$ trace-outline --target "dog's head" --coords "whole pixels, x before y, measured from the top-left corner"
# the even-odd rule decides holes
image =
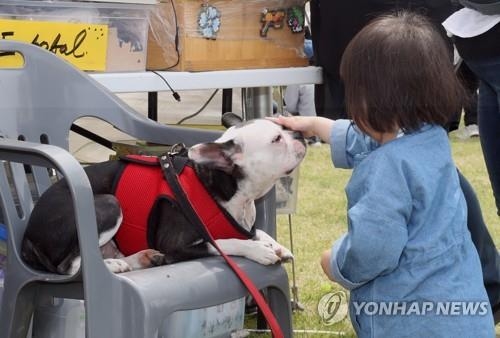
[[[230,209],[242,208],[242,204],[250,203],[252,209],[254,200],[264,195],[271,189],[278,179],[290,173],[300,164],[306,153],[306,146],[302,134],[285,129],[280,125],[265,119],[255,119],[232,126],[218,139],[213,142],[198,144],[189,149],[189,158],[198,164],[220,170],[233,176],[237,183],[237,191],[225,205]],[[246,214],[244,223],[250,222],[251,215]]]

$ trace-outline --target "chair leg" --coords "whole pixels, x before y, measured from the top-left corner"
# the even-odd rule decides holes
[[[292,312],[291,305],[289,299],[289,292],[285,292],[282,288],[269,287],[267,290],[268,301],[273,312],[278,322],[285,337],[290,338],[293,336],[292,318]]]
[[[4,292],[2,298],[2,307],[3,311],[0,312],[0,338],[11,338],[26,337],[28,333],[31,320],[34,310],[34,303],[36,291],[36,285],[27,285],[15,291]]]
[[[273,280],[272,284],[268,285],[265,289],[265,295],[270,307],[274,314],[278,322],[285,337],[293,337],[292,312],[290,297],[289,283],[288,280],[287,273],[284,267],[282,267],[279,276]],[[264,318],[260,318],[260,323],[258,317],[258,329],[264,328],[267,326]]]

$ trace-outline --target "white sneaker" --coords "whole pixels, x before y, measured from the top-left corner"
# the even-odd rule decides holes
[[[465,133],[469,138],[472,137],[478,137],[479,135],[478,125],[476,124],[470,124],[472,125],[465,126]]]

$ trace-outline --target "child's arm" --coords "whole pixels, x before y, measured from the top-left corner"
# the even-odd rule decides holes
[[[407,234],[406,229],[398,225],[386,223],[378,223],[373,226],[370,224],[361,224],[336,242],[330,251],[328,268],[325,272],[330,279],[338,283],[348,290],[357,288],[381,276],[389,273],[398,267],[399,260],[407,240]]]
[[[350,169],[355,166],[372,151],[380,145],[367,135],[362,133],[353,126],[351,120],[333,120],[321,117],[298,116],[290,117],[281,116],[276,118],[268,118],[292,130],[301,131],[305,137],[318,136],[325,142],[331,144],[331,154],[333,163],[335,167],[340,168]]]
[[[331,156],[333,164],[336,168],[351,169],[358,164],[375,149],[379,147],[378,143],[370,137],[357,129],[353,124],[351,120],[336,120],[332,127],[330,135],[331,152]]]
[[[361,286],[379,277],[390,273],[399,266],[400,259],[407,244],[408,238],[408,224],[411,219],[413,200],[404,174],[400,168],[387,157],[377,162],[377,166],[370,166],[369,176],[364,179],[361,184],[351,184],[345,189],[362,189],[363,193],[357,200],[350,200],[347,215],[349,232],[335,242],[332,248],[329,263],[329,277],[348,289],[353,289]]]
[[[305,137],[318,136],[325,142],[329,144],[330,138],[330,133],[333,125],[335,121],[333,120],[322,117],[310,116],[294,116],[290,117],[278,116],[279,117],[267,118],[289,129],[302,132]]]

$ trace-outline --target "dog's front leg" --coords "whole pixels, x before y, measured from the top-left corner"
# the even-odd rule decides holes
[[[225,253],[229,255],[242,256],[264,265],[269,265],[280,261],[280,257],[273,247],[271,243],[263,241],[234,239],[220,239],[215,241],[220,249]],[[218,251],[213,246],[209,244],[209,252],[214,255],[219,255]]]
[[[110,241],[100,247],[104,260],[105,264],[111,272],[118,273],[141,269],[147,268],[164,264],[164,255],[158,251],[151,249],[142,250],[132,255],[125,257],[118,249],[114,241]]]
[[[277,242],[277,241],[268,234],[265,232],[259,229],[257,229],[255,233],[255,240],[266,242],[270,243],[275,250],[275,251],[279,256],[282,261],[285,262],[292,260],[294,257],[291,251]]]
[[[120,258],[124,261],[130,266],[132,270],[137,270],[157,266],[164,265],[164,255],[158,251],[153,249],[145,249],[134,254],[126,257]]]

